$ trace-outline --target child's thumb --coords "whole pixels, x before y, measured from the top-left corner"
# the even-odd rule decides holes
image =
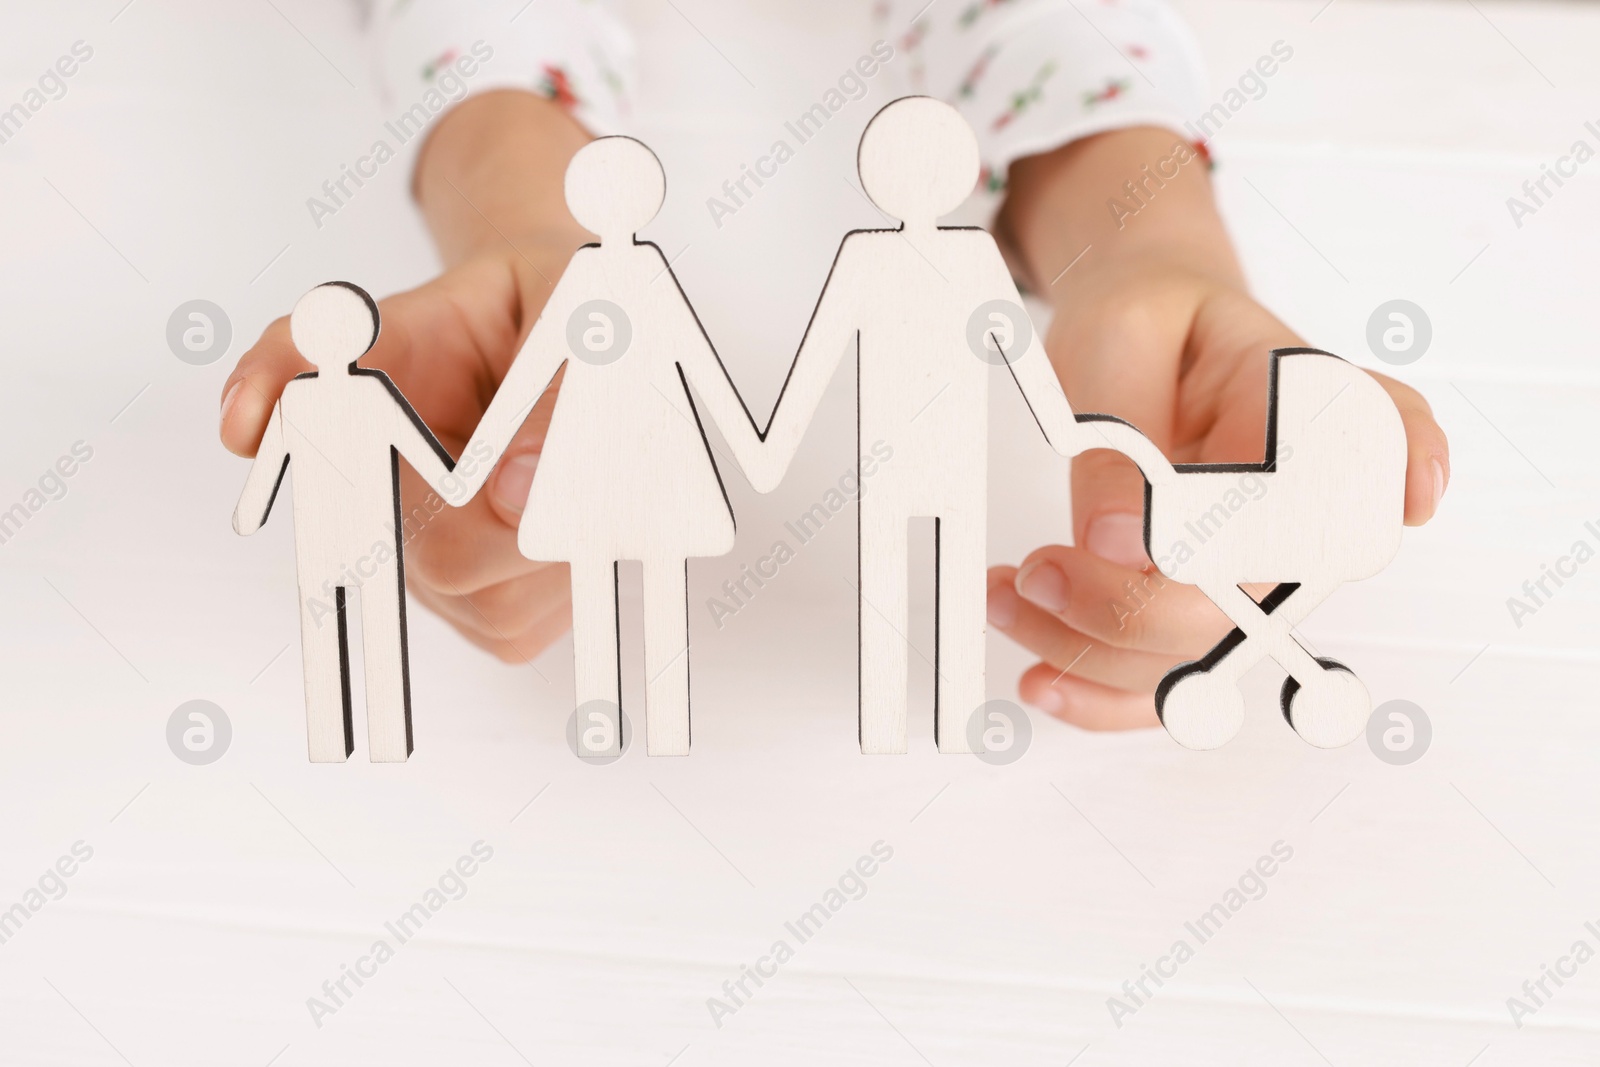
[[[532,407],[526,418],[505,449],[488,481],[487,490],[492,509],[501,520],[513,527],[517,526],[524,511],[545,444],[555,403],[563,374],[559,373],[551,385]]]
[[[1072,497],[1075,544],[1110,562],[1134,569],[1143,569],[1151,565],[1144,541],[1145,482],[1137,467],[1120,453],[1101,448],[1077,455],[1072,466]]]
[[[284,317],[271,324],[258,342],[244,354],[224,385],[221,402],[219,435],[224,446],[237,455],[250,458],[255,455],[273,409],[286,383],[298,374],[314,369],[296,350],[289,336],[288,318]]]

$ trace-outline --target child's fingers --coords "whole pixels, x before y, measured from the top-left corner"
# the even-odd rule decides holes
[[[418,587],[417,598],[467,636],[493,642],[527,644],[527,659],[543,648],[521,639],[539,629],[554,613],[568,620],[554,632],[558,635],[570,624],[568,568],[555,564],[530,564],[536,569],[512,579],[470,594],[458,595],[442,593],[431,587]]]
[[[571,628],[570,602],[564,601],[528,629],[505,640],[483,645],[503,662],[510,664],[522,664],[533,660]]]
[[[1121,454],[1102,448],[1079,454],[1073,461],[1071,481],[1077,543],[1102,558],[1125,568],[1141,568],[1149,564],[1143,540],[1144,479],[1133,463]]]
[[[1059,619],[1069,627],[1112,647],[1192,659],[1208,649],[1230,629],[1225,617],[1197,588],[1168,579],[1153,569],[1146,571],[1120,566],[1082,548],[1055,545],[1037,549],[1022,561],[1014,585],[1019,596]]]
[[[219,432],[223,445],[238,456],[253,457],[263,435],[272,410],[286,383],[298,374],[314,369],[295,349],[290,338],[288,317],[272,322],[254,346],[245,353],[223,386]]]
[[[473,613],[472,605],[463,598],[441,597],[437,594],[416,590],[418,601],[444,618],[472,644],[487,651],[506,663],[515,664],[528,662],[535,658],[570,629],[570,603],[564,599],[549,606],[549,610],[520,631],[512,632],[484,626],[470,627],[453,616],[453,612]]]
[[[534,405],[498,460],[482,495],[500,521],[513,529],[519,525],[538,465],[564,373],[564,367]]]
[[[510,638],[526,633],[553,611],[567,604],[570,597],[570,579],[567,565],[531,561],[527,573],[463,596],[470,613],[461,614],[462,621],[499,636]]]
[[[1159,725],[1152,692],[1134,692],[1115,688],[1067,675],[1062,676],[1048,664],[1042,662],[1026,671],[1019,682],[1019,694],[1025,702],[1059,719],[1087,730],[1122,730],[1147,728]]]
[[[1434,418],[1429,404],[1415,389],[1382,374],[1373,374],[1374,378],[1387,390],[1400,413],[1406,434],[1408,447],[1404,519],[1407,525],[1420,525],[1427,522],[1435,513],[1449,481],[1449,446],[1445,433]]]
[[[470,595],[528,573],[539,565],[523,557],[517,546],[517,530],[501,520],[482,493],[460,508],[446,507],[431,516],[424,526],[409,535],[406,560],[408,579],[445,595]]]
[[[524,310],[515,283],[515,273],[499,256],[472,259],[417,287],[381,300],[382,330],[372,350],[359,361],[363,367],[382,369],[389,374],[436,433],[450,432],[468,438],[519,347],[519,330]]]
[[[516,285],[516,273],[502,258],[486,257],[469,261],[412,290],[380,300],[381,332],[372,350],[361,358],[361,366],[387,371],[435,434],[455,433],[464,439],[471,431],[515,351],[525,310]],[[223,386],[221,437],[226,448],[242,456],[254,455],[275,402],[290,378],[314,368],[299,355],[292,342],[288,316],[270,323],[256,344],[246,352]]]
[[[450,507],[407,465],[401,472],[401,535],[406,547],[407,580],[446,596],[464,596],[525,574],[540,565],[524,558],[518,549],[516,527],[503,521],[485,495],[480,493],[460,507]],[[462,444],[448,435],[441,441],[450,452],[459,453]]]
[[[1127,420],[1169,456],[1180,382],[1180,365],[1190,328],[1194,296],[1188,287],[1161,290],[1133,287],[1085,306],[1068,304],[1061,322],[1051,328],[1051,353],[1066,394],[1076,412],[1104,414]],[[1143,543],[1144,479],[1129,458],[1109,449],[1096,449],[1077,455],[1072,462],[1071,492],[1075,542],[1105,559],[1130,567],[1143,566],[1147,558]]]
[[[1057,617],[1022,599],[1013,588],[1015,574],[1011,568],[998,567],[991,570],[989,578],[989,620],[995,627],[1063,673],[1111,686],[1136,690],[1151,690],[1176,661],[1173,656],[1114,647],[1072,628]]]

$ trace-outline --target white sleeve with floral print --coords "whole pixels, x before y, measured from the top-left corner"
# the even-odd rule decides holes
[[[872,0],[878,31],[895,49],[894,62],[885,64],[897,93],[929,94],[957,105],[977,132],[983,164],[983,189],[992,195],[1002,189],[1011,162],[1105,130],[1140,125],[1162,126],[1199,140],[1187,121],[1205,108],[1205,80],[1197,49],[1185,25],[1162,0]],[[373,0],[372,20],[388,105],[404,109],[429,92],[445,94],[448,103],[486,89],[515,87],[535,91],[563,105],[594,134],[623,132],[628,119],[633,43],[621,19],[604,0]],[[491,57],[467,64],[475,73],[462,77],[461,57],[481,58],[487,50]]]
[[[891,69],[901,91],[938,96],[959,108],[978,134],[986,190],[1002,190],[1007,168],[1014,160],[1055,148],[1094,133],[1140,125],[1162,126],[1193,139],[1187,122],[1204,108],[1206,83],[1197,47],[1185,25],[1163,0],[935,0],[878,0],[875,12],[882,30],[898,52]]]
[[[628,114],[628,90],[633,47],[630,35],[605,2],[589,0],[375,0],[368,18],[385,106],[403,111],[432,92],[443,94],[447,104],[487,90],[513,88],[533,91],[560,104],[590,131],[599,135],[620,132]]]

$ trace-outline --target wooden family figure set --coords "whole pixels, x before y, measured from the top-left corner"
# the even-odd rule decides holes
[[[576,707],[605,709],[615,726],[587,756],[615,755],[621,744],[617,566],[623,560],[642,562],[646,748],[650,755],[687,755],[691,743],[687,560],[732,551],[735,522],[703,424],[716,423],[752,486],[764,494],[779,484],[847,347],[856,351],[859,438],[891,442],[895,459],[858,492],[860,744],[864,754],[907,751],[910,519],[935,521],[935,734],[940,752],[972,752],[966,724],[985,701],[988,377],[1005,365],[1051,447],[1065,457],[1104,447],[1128,454],[1146,477],[1145,547],[1204,540],[1189,553],[1161,556],[1160,573],[1198,586],[1238,627],[1201,660],[1172,669],[1155,695],[1164,726],[1184,746],[1211,749],[1233,737],[1245,718],[1239,677],[1264,657],[1286,670],[1282,713],[1306,741],[1327,748],[1359,736],[1372,709],[1365,687],[1346,667],[1308,653],[1290,630],[1342,582],[1376,574],[1399,550],[1406,447],[1394,402],[1366,372],[1327,354],[1302,348],[1272,352],[1266,449],[1259,464],[1173,465],[1133,426],[1111,417],[1073,413],[993,239],[984,229],[937,226],[970,195],[980,173],[976,137],[956,110],[928,97],[905,97],[883,108],[865,128],[858,157],[862,188],[899,227],[846,234],[765,432],[758,429],[659,248],[635,237],[663,205],[666,178],[654,153],[630,137],[601,138],[580,149],[567,170],[565,192],[573,219],[601,239],[576,251],[463,453],[488,458],[462,473],[384,373],[356,366],[378,337],[378,307],[359,287],[333,282],[308,292],[291,315],[292,342],[318,370],[290,381],[276,406],[233,518],[245,535],[264,523],[285,473],[292,466],[310,759],[342,762],[354,749],[345,600],[353,580],[360,588],[370,759],[404,761],[412,750],[398,465],[401,455],[452,506],[470,501],[555,374],[566,369],[516,540],[526,558],[570,564]],[[1268,490],[1237,515],[1220,502],[1244,471],[1260,475]],[[1240,587],[1256,582],[1274,586],[1259,602]]]

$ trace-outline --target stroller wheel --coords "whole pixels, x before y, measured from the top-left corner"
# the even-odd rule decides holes
[[[1349,668],[1333,659],[1318,658],[1323,670],[1304,686],[1292,676],[1285,680],[1281,694],[1281,705],[1285,719],[1305,741],[1319,748],[1335,748],[1348,744],[1363,732],[1371,712],[1371,699],[1364,685]]]
[[[1174,669],[1165,676],[1156,691],[1155,700],[1159,718],[1175,741],[1187,748],[1199,750],[1214,749],[1232,739],[1242,727],[1245,714],[1245,699],[1233,680],[1200,668],[1200,664],[1187,664]]]

